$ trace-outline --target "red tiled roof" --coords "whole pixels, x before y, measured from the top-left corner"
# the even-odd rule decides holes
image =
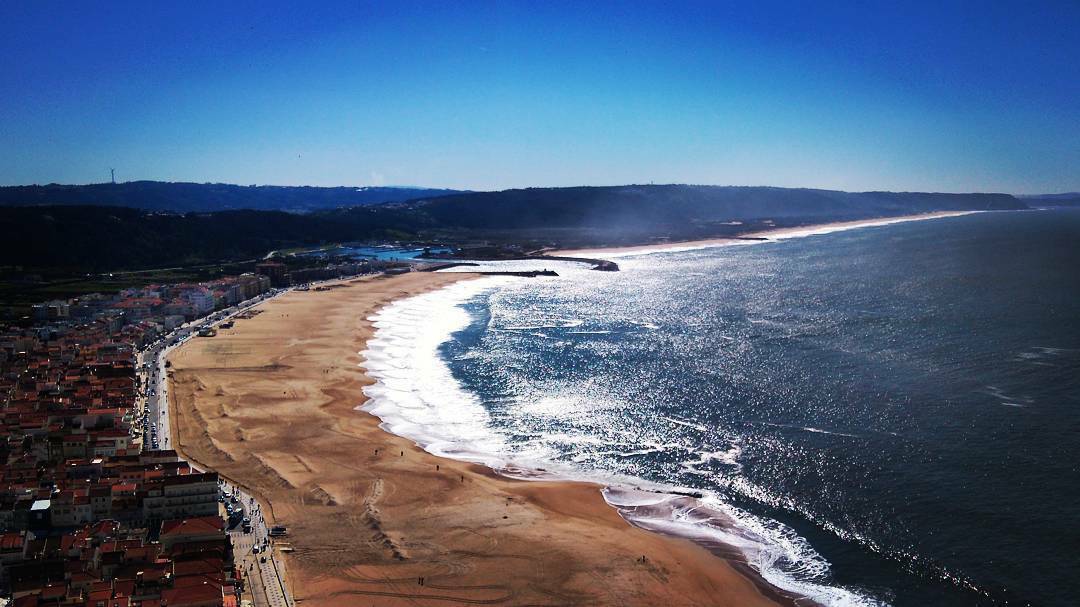
[[[7,533],[0,536],[0,550],[7,551],[11,551],[17,549],[21,549],[24,545],[24,538],[25,536],[19,533]]]
[[[210,558],[212,559],[204,559],[174,562],[173,567],[174,575],[178,577],[192,575],[221,573],[223,569],[224,565],[221,559]]]
[[[208,583],[203,583],[196,585],[186,586],[163,590],[161,596],[164,603],[171,607],[182,607],[186,605],[195,605],[216,600],[220,601],[223,597],[221,588]]]
[[[218,516],[206,516],[190,519],[173,519],[167,520],[162,523],[160,536],[193,535],[201,535],[224,531],[224,521]]]
[[[114,584],[114,596],[119,597],[131,597],[135,592],[135,582],[132,580],[125,580],[123,581],[116,581]]]

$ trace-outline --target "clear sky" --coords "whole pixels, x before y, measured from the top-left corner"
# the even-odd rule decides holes
[[[118,179],[309,185],[420,185],[475,189],[648,182],[822,187],[826,188],[1040,193],[1080,190],[1080,3],[996,2],[780,3],[542,2],[250,2],[57,2],[10,0],[0,3],[0,184],[107,182],[109,167],[116,167]]]

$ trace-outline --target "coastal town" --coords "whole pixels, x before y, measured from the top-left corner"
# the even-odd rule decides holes
[[[47,605],[124,607],[144,605],[190,607],[253,605],[291,606],[281,565],[273,552],[275,539],[287,535],[286,529],[265,524],[257,500],[212,471],[202,470],[169,448],[169,419],[166,401],[167,351],[185,341],[214,336],[217,330],[258,314],[249,307],[294,286],[305,289],[311,281],[370,273],[387,269],[368,262],[333,264],[290,271],[283,264],[269,260],[258,265],[255,272],[199,283],[148,285],[110,294],[95,293],[33,305],[28,322],[0,328],[0,403],[4,438],[0,445],[0,604],[24,607]]]

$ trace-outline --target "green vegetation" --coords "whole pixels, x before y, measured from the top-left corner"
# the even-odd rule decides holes
[[[271,250],[316,245],[367,238],[385,238],[389,233],[410,232],[401,228],[403,223],[394,212],[376,212],[362,207],[343,213],[296,215],[274,211],[230,211],[208,214],[163,214],[118,207],[73,207],[15,207],[0,209],[0,229],[7,236],[0,244],[4,267],[18,266],[29,272],[52,274],[77,274],[115,272],[124,270],[180,268],[224,261],[255,260]]]

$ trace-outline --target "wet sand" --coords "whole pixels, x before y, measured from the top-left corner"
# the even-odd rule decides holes
[[[387,302],[471,278],[462,274],[412,273],[404,276],[348,281],[329,291],[292,292],[258,306],[262,313],[210,338],[196,338],[172,353],[171,410],[175,447],[185,456],[248,488],[260,501],[269,524],[287,525],[292,552],[284,555],[290,590],[302,605],[714,605],[751,606],[776,604],[762,588],[730,563],[692,542],[633,528],[603,501],[599,487],[589,483],[519,481],[496,475],[485,467],[439,458],[379,428],[377,418],[355,409],[366,399],[361,390],[372,381],[362,370],[360,353],[374,329],[366,318]]]
[[[961,216],[980,212],[982,211],[941,211],[929,213],[835,222],[761,230],[740,234],[736,237],[728,237],[687,241],[670,241],[652,244],[545,251],[545,254],[555,256],[593,256],[597,257],[630,255],[653,252],[689,250],[744,243],[748,240],[774,240],[809,234],[819,234],[856,228],[877,226],[914,221]]]

